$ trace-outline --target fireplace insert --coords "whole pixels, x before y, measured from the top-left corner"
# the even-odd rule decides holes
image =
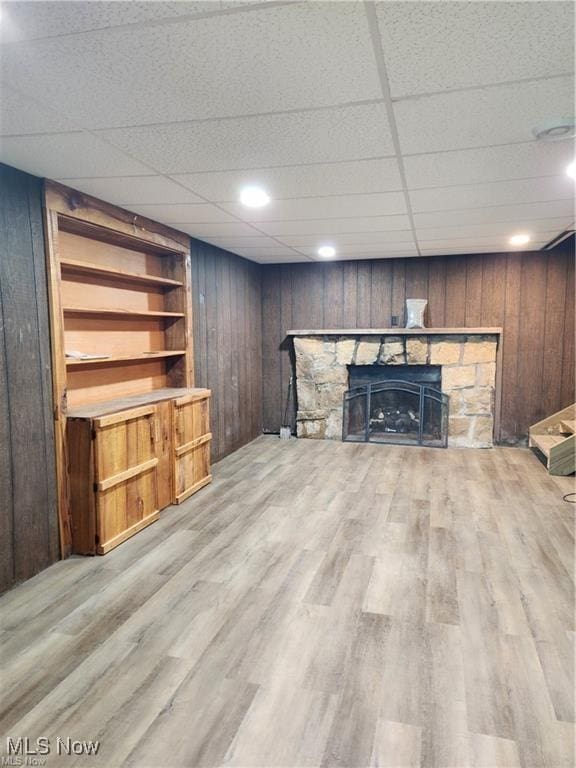
[[[441,366],[377,366],[349,366],[350,389],[344,393],[343,414],[343,441],[367,442],[447,447],[449,397],[441,391]]]

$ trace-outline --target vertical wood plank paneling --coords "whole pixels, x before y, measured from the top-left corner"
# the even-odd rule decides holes
[[[561,381],[561,408],[574,401],[575,377],[575,340],[574,336],[575,326],[575,266],[573,249],[569,249],[567,254],[568,262],[566,282],[565,305],[564,336]]]
[[[520,405],[517,394],[518,388],[518,349],[520,314],[520,296],[522,265],[520,253],[510,253],[505,258],[506,267],[503,271],[505,283],[505,306],[503,328],[503,346],[502,357],[503,375],[502,379],[501,432],[500,438],[505,442],[513,442],[519,434],[519,419]]]
[[[280,424],[279,405],[281,401],[282,355],[280,348],[282,336],[280,328],[282,310],[286,299],[282,300],[280,290],[281,285],[280,276],[282,267],[278,265],[271,265],[263,271],[262,294],[263,359],[262,375],[263,387],[263,423],[267,431],[278,431]],[[287,277],[291,277],[290,273],[283,281],[286,285],[285,289],[291,289],[291,278],[289,285]],[[288,298],[291,304],[291,293]]]
[[[445,303],[445,325],[448,327],[461,327],[465,325],[466,283],[466,256],[453,256],[446,259],[446,280]]]
[[[482,278],[481,307],[480,326],[495,327],[502,326],[504,314],[505,302],[505,285],[502,274],[505,260],[502,255],[485,255],[482,259]]]
[[[392,304],[392,262],[389,260],[375,260],[372,265],[371,300],[371,310],[370,327],[375,328],[385,328],[391,326]]]
[[[208,252],[208,246],[205,246],[205,270],[206,292],[205,296],[206,308],[207,362],[206,375],[207,385],[212,391],[212,398],[210,412],[212,439],[212,460],[215,461],[222,454],[223,448],[220,444],[218,428],[222,403],[222,397],[218,366],[219,351],[218,346],[218,319],[217,306],[219,301],[216,274],[217,256]]]
[[[392,315],[397,317],[398,321],[397,325],[402,328],[405,324],[405,306],[406,292],[405,259],[393,259],[392,264]]]
[[[477,327],[481,325],[482,280],[483,265],[482,256],[478,255],[471,255],[466,258],[466,293],[465,316],[465,325],[468,327]]]
[[[546,283],[547,271],[547,256],[537,253],[524,253],[522,257],[522,265],[520,295],[520,313],[518,351],[518,382],[517,393],[521,406],[518,429],[525,434],[530,424],[545,417],[542,400],[542,381],[544,348]]]
[[[6,362],[4,317],[2,305],[2,293],[0,290],[0,529],[2,533],[0,537],[0,592],[11,586],[15,579],[14,558],[14,544],[13,537],[14,533],[13,518],[14,513],[13,504],[11,437],[10,418],[10,405],[8,399],[8,374]]]
[[[0,431],[2,435],[0,446],[0,477],[3,487],[0,491],[1,517],[6,532],[0,568],[0,591],[37,573],[58,558],[58,524],[56,506],[55,453],[51,401],[51,383],[46,276],[43,241],[40,180],[5,166],[0,166],[0,333],[2,373],[0,377]]]
[[[47,510],[58,509],[58,491],[56,481],[56,455],[54,447],[54,428],[51,359],[50,321],[48,303],[47,271],[46,266],[42,191],[35,177],[27,176],[27,182],[31,237],[34,265],[34,283],[36,299],[35,306],[38,330],[42,409],[44,425],[44,448],[47,495],[46,504]],[[60,544],[59,520],[57,514],[47,514],[48,536],[47,546],[49,563],[59,559],[61,549]]]
[[[216,361],[217,379],[217,399],[220,405],[217,410],[217,443],[219,448],[226,444],[226,413],[232,413],[231,405],[229,401],[230,376],[230,369],[228,352],[230,342],[229,335],[231,331],[227,309],[228,296],[226,278],[227,255],[224,256],[216,261],[215,272],[216,292],[217,296],[216,307],[216,325],[218,356]]]
[[[405,260],[406,289],[405,287],[406,298],[423,299],[428,299],[429,263],[429,259],[423,258],[411,258]]]
[[[371,313],[371,293],[372,271],[372,261],[359,261],[357,269],[358,280],[357,297],[357,325],[361,328],[366,328],[370,327]]]
[[[428,309],[428,324],[432,327],[443,327],[445,323],[446,283],[446,259],[443,257],[431,257],[429,265]]]
[[[562,376],[557,374],[560,367],[557,361],[562,361],[565,329],[567,272],[568,262],[568,254],[550,254],[548,257],[546,287],[542,389],[543,410],[546,415],[560,410],[562,381]]]
[[[279,428],[282,424],[290,377],[293,376],[293,364],[292,357],[293,351],[292,340],[286,337],[287,331],[294,327],[293,316],[293,300],[292,279],[290,266],[284,264],[280,269],[280,332],[277,343],[280,348],[281,372],[279,407],[277,411],[277,427],[274,431]],[[288,418],[289,425],[295,425],[295,388],[292,387]]]
[[[328,328],[342,328],[344,321],[343,282],[343,268],[341,262],[324,264],[324,316],[323,327]]]
[[[206,292],[206,277],[204,247],[202,243],[192,240],[191,246],[192,287],[193,291],[193,319],[194,331],[195,385],[201,387],[206,387],[207,361],[207,329],[205,296]]]
[[[195,299],[194,314],[195,349],[206,350],[196,353],[196,383],[212,390],[211,412],[212,460],[216,461],[257,436],[262,431],[263,397],[262,351],[274,357],[262,339],[262,312],[266,306],[273,306],[263,298],[260,267],[238,256],[208,244],[192,240],[192,254],[195,282],[193,289]],[[268,398],[278,396],[271,382],[266,380],[264,389]]]
[[[292,274],[293,296],[292,304],[293,310],[293,322],[302,327],[320,328],[324,317],[324,294],[323,264],[294,264]]]
[[[240,391],[245,391],[245,383],[243,379],[243,370],[247,351],[244,347],[247,341],[245,334],[244,319],[238,308],[243,304],[244,297],[243,282],[243,276],[238,268],[238,260],[229,258],[230,320],[233,331],[231,335],[232,346],[230,351],[231,367],[231,381],[232,407],[238,415],[236,419],[232,419],[232,444],[235,449],[241,445],[241,437],[248,429],[249,414],[245,404],[241,402]],[[242,352],[242,361],[239,359]]]
[[[357,268],[358,266],[356,262],[343,262],[343,324],[344,328],[352,328],[357,327],[357,299],[358,291]]]

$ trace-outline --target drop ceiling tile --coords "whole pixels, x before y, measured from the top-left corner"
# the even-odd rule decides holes
[[[394,244],[386,243],[374,244],[340,245],[337,237],[330,240],[336,249],[338,257],[345,258],[355,257],[359,255],[368,256],[368,255],[377,256],[380,254],[384,257],[388,253],[409,253],[417,251],[413,242],[399,243]],[[317,247],[302,246],[297,249],[306,255],[317,258],[322,258],[317,255]]]
[[[265,236],[243,237],[227,237],[211,236],[205,235],[203,239],[207,242],[211,244],[224,249],[233,251],[237,248],[255,248],[264,249],[268,247],[276,247],[283,244],[274,239]]]
[[[569,218],[574,213],[574,205],[572,200],[561,200],[551,202],[535,203],[520,205],[505,205],[488,208],[475,208],[425,213],[414,213],[415,228],[447,227],[455,224],[461,225],[487,224],[501,222],[509,222],[510,226],[514,226],[516,220],[553,218],[564,217]]]
[[[573,71],[574,58],[574,5],[569,2],[412,2],[382,2],[376,6],[392,95],[398,96],[560,74]]]
[[[4,84],[0,84],[0,136],[69,131],[74,131],[78,127],[57,113],[40,105],[33,100],[18,93]]]
[[[75,176],[118,175],[150,175],[150,169],[96,137],[87,133],[77,132],[60,134],[7,137],[0,139],[0,161],[33,174],[50,178],[61,178]]]
[[[539,202],[567,199],[573,201],[575,190],[574,180],[565,175],[541,178],[505,181],[486,184],[466,185],[441,188],[414,190],[410,192],[411,207],[414,212],[422,212]]]
[[[4,79],[30,95],[42,99],[89,129],[180,121],[318,107],[382,98],[364,9],[360,3],[304,3],[281,5],[268,4],[250,12],[198,18],[163,25],[114,27],[99,31],[7,46],[0,64]]]
[[[404,162],[408,186],[412,190],[422,188],[472,184],[508,180],[552,176],[564,173],[566,168],[573,158],[573,146],[571,141],[547,143],[531,141],[526,143],[512,145],[427,154],[405,157]]]
[[[494,235],[456,238],[438,239],[423,239],[419,238],[418,245],[422,251],[428,251],[432,250],[437,252],[447,253],[457,250],[461,252],[473,253],[477,249],[484,249],[496,251],[509,247],[509,232],[498,236]],[[558,233],[555,229],[547,232],[542,231],[537,233],[529,245],[535,243],[540,244],[550,242]]]
[[[416,249],[414,248],[409,251],[398,251],[390,249],[379,253],[365,253],[343,254],[335,259],[328,260],[317,257],[311,260],[317,262],[338,261],[361,261],[368,260],[389,259],[414,257],[419,255]]]
[[[393,152],[384,104],[339,107],[319,111],[259,116],[173,125],[135,127],[103,131],[102,136],[152,166],[161,173],[178,174],[200,171],[247,168],[355,159],[359,157],[382,156]]]
[[[257,228],[273,236],[314,234],[326,238],[341,233],[404,230],[410,226],[408,216],[398,215],[396,216],[386,216],[363,218],[333,219],[260,223]]]
[[[540,81],[518,83],[435,95],[395,102],[394,107],[401,147],[404,154],[444,151],[501,144],[525,142],[532,139],[532,129],[555,118],[574,114],[574,84],[571,76]]]
[[[305,256],[297,254],[285,257],[279,256],[263,257],[265,256],[253,257],[249,257],[251,260],[261,264],[277,264],[300,263],[310,263],[311,260]]]
[[[374,231],[350,233],[341,233],[330,239],[339,246],[350,245],[356,246],[365,245],[371,246],[376,244],[377,246],[391,244],[413,243],[413,236],[411,230],[397,230],[393,231]],[[318,235],[293,235],[284,235],[277,238],[287,245],[298,248],[317,248],[320,243]]]
[[[515,232],[525,232],[536,236],[541,232],[547,233],[551,231],[562,232],[572,224],[573,217],[549,218],[538,220],[525,217],[519,217],[513,221],[497,222],[478,224],[463,224],[456,222],[451,226],[425,228],[427,227],[417,227],[417,235],[419,243],[429,240],[445,240],[466,238],[511,236]]]
[[[407,209],[403,192],[391,192],[368,195],[348,195],[284,200],[272,199],[269,205],[264,208],[256,209],[247,208],[239,203],[223,203],[222,207],[237,217],[249,222],[283,221],[328,218],[337,218],[405,214]]]
[[[500,245],[496,247],[484,246],[478,245],[472,248],[459,247],[450,249],[425,248],[421,248],[422,255],[427,256],[456,255],[476,254],[485,253],[507,253],[507,252],[539,250],[546,242],[532,242],[521,248],[515,247],[508,244]]]
[[[0,40],[5,42],[56,36],[63,36],[124,25],[141,23],[217,11],[223,7],[218,0],[180,0],[176,2],[154,2],[134,0],[127,2],[100,0],[96,2],[74,2],[58,0],[29,0],[25,2],[10,2],[2,4],[3,20],[0,30]]]
[[[254,169],[243,171],[189,174],[173,177],[192,190],[212,201],[225,201],[232,202],[238,200],[242,187],[249,185],[258,185],[266,188],[275,199],[347,194],[372,193],[400,190],[402,186],[396,158],[374,158],[374,159],[337,163],[323,163],[307,165]]]
[[[174,182],[162,176],[140,176],[136,177],[86,178],[68,178],[58,179],[61,183],[111,203],[125,206],[157,203],[165,205],[170,204],[204,202],[201,198]]]
[[[276,245],[272,247],[262,248],[258,247],[254,248],[239,246],[230,249],[235,253],[250,258],[262,258],[283,257],[287,258],[300,255],[291,249],[283,246]]]
[[[215,236],[240,237],[258,234],[250,225],[240,222],[225,222],[203,223],[179,222],[171,222],[172,227],[199,239],[206,237]]]
[[[194,223],[233,222],[233,217],[215,206],[208,204],[176,204],[172,205],[154,204],[146,204],[144,205],[130,205],[129,209],[134,212],[139,214],[165,223],[174,222],[190,224]]]

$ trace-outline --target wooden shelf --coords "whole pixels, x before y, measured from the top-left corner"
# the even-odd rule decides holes
[[[501,327],[475,327],[467,328],[459,327],[437,328],[410,328],[392,327],[394,328],[365,329],[306,329],[288,330],[285,336],[349,336],[392,335],[396,336],[403,335],[460,335],[464,336],[477,335],[499,335],[503,332]]]
[[[70,259],[60,259],[61,269],[66,272],[84,275],[92,275],[117,279],[122,281],[142,284],[146,285],[170,288],[183,286],[183,282],[162,277],[157,276],[134,273],[108,266]]]
[[[104,309],[80,307],[71,307],[63,307],[63,311],[65,315],[88,315],[133,318],[180,318],[185,317],[184,313],[177,312],[128,310],[124,310],[119,308],[115,309]]]
[[[66,367],[89,366],[99,366],[123,362],[143,362],[161,358],[178,357],[182,356],[186,354],[186,350],[176,350],[172,351],[160,351],[148,353],[140,353],[129,355],[117,355],[104,358],[74,359],[66,358]]]

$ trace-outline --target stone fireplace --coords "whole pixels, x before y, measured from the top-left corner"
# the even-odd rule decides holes
[[[493,443],[494,425],[497,414],[497,359],[501,330],[497,328],[478,329],[434,329],[289,331],[294,340],[296,368],[297,432],[298,437],[321,439],[342,439],[344,394],[349,390],[351,370],[362,378],[362,368],[366,366],[368,378],[378,380],[379,371],[394,366],[401,372],[405,366],[432,367],[441,372],[441,392],[448,397],[448,445],[456,447],[491,447]],[[388,369],[382,379],[390,379]]]

